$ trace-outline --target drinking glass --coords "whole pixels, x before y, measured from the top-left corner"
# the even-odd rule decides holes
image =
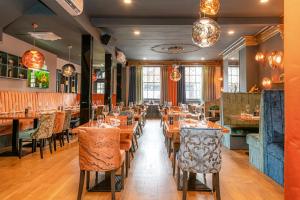
[[[97,117],[97,121],[98,127],[100,127],[104,121],[104,116],[102,115],[98,115]]]
[[[119,106],[115,106],[115,108],[113,110],[113,114],[115,117],[116,119],[120,114],[120,110]]]
[[[129,105],[130,111],[133,107],[133,102],[129,102]]]
[[[108,105],[104,105],[102,112],[106,118],[107,114],[108,116],[109,110],[109,106]]]

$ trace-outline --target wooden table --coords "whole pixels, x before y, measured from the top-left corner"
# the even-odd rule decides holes
[[[17,113],[13,114],[9,113],[11,114],[0,114],[0,120],[11,120],[13,121],[12,134],[12,148],[11,152],[5,152],[0,154],[0,156],[18,156],[18,140],[19,136],[20,120],[34,120],[34,124],[33,128],[37,128],[38,120],[40,115],[35,113],[30,113],[26,115],[24,114],[26,113]]]
[[[232,125],[232,121],[237,121],[243,124],[247,123],[248,124],[254,126],[252,125],[259,126],[260,117],[259,116],[257,117],[250,116],[248,117],[243,117],[240,115],[230,115],[229,117]]]
[[[111,184],[110,173],[105,173],[104,177],[102,178],[101,182],[98,182],[98,177],[96,177],[96,182],[94,186],[88,189],[89,192],[110,192],[111,190]],[[138,124],[137,120],[130,125],[121,125],[117,127],[118,129],[119,127],[120,131],[121,138],[125,136],[126,137],[125,135],[133,135],[137,130]],[[122,189],[122,182],[121,184],[122,177],[117,175],[116,174],[115,184],[116,192],[120,192]],[[92,127],[97,128],[97,122],[95,121],[90,121],[76,128],[80,130],[80,128]]]

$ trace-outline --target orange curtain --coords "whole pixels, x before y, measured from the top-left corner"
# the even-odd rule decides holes
[[[169,78],[172,71],[172,67],[170,65],[168,68],[168,98],[167,98],[169,102],[172,102],[172,105],[177,105],[177,82],[172,81],[170,78]]]

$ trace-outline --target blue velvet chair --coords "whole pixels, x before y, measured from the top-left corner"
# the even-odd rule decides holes
[[[281,90],[272,90],[264,92],[264,110],[263,115],[264,115],[263,138],[263,145],[264,167],[264,173],[269,176],[273,179],[279,184],[283,185],[284,181],[284,126],[285,128],[284,119],[284,92]]]

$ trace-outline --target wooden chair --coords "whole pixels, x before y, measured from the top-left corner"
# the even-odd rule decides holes
[[[221,130],[217,129],[209,129],[187,128],[182,128],[180,132],[180,146],[178,154],[178,184],[180,179],[180,170],[184,171],[183,172],[183,194],[182,199],[186,200],[187,193],[188,177],[188,173],[193,173],[212,174],[213,179],[213,192],[217,200],[221,199],[220,193],[219,178],[219,172],[221,168],[221,143],[222,135]]]
[[[59,139],[60,145],[61,148],[64,144],[63,133],[64,124],[65,120],[65,114],[66,116],[65,112],[57,112],[56,115],[54,125],[53,133],[54,149],[56,152],[56,140]]]
[[[22,152],[23,142],[26,141],[31,141],[32,143],[32,151],[34,152],[36,148],[36,144],[38,141],[40,148],[40,155],[43,160],[43,149],[45,142],[46,138],[48,140],[49,144],[50,151],[52,154],[52,135],[54,126],[55,114],[56,113],[52,113],[50,114],[42,114],[40,118],[40,121],[38,127],[39,128],[26,130],[22,132],[20,132],[19,137],[19,158],[23,157],[22,156]]]
[[[122,167],[122,185],[124,188],[124,164],[125,154],[124,150],[120,150],[120,130],[117,128],[102,128],[104,129],[96,128],[80,128],[78,136],[79,142],[79,154],[80,176],[80,180],[77,200],[81,200],[83,189],[85,176],[85,172],[87,172],[88,176],[91,171],[100,172],[111,172],[111,184],[112,200],[116,199],[115,198],[115,174],[118,169]]]

